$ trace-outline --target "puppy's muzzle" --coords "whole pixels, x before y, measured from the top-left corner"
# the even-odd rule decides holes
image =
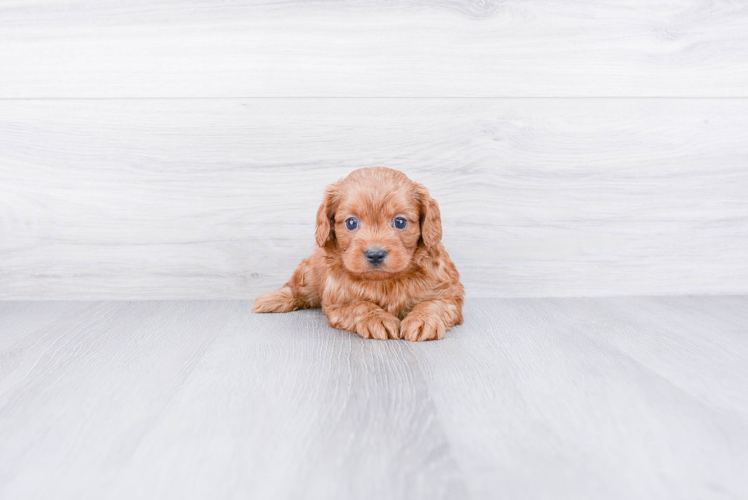
[[[386,257],[387,253],[383,248],[379,247],[371,247],[364,252],[364,254],[369,263],[375,267],[380,266]]]

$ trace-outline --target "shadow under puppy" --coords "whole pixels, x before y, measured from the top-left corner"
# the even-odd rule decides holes
[[[410,341],[441,339],[447,330],[463,321],[462,314],[464,288],[459,279],[459,274],[440,241],[442,232],[439,207],[423,185],[411,181],[403,172],[381,167],[359,169],[326,189],[324,199],[317,213],[316,230],[317,250],[301,263],[290,280],[279,290],[264,293],[257,298],[253,308],[254,312],[287,312],[299,309],[321,307],[331,326],[358,333],[362,337],[382,340],[403,338]]]

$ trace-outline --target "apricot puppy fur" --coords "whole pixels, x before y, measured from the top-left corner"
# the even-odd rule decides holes
[[[300,309],[321,307],[332,327],[355,332],[364,338],[422,341],[442,338],[447,330],[463,321],[462,310],[464,291],[457,271],[440,241],[442,232],[439,208],[424,186],[412,181],[402,172],[382,167],[357,169],[347,177],[327,188],[316,220],[316,240],[318,247],[310,257],[302,261],[289,281],[280,289],[262,294],[255,300],[254,312],[287,312]]]

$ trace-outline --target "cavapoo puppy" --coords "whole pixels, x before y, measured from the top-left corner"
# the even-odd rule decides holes
[[[459,274],[440,241],[442,232],[439,208],[424,186],[412,181],[402,172],[381,167],[359,169],[327,188],[316,219],[316,251],[300,264],[289,281],[279,290],[264,293],[257,298],[253,308],[254,312],[287,312],[299,309],[321,307],[332,327],[355,332],[364,338],[422,341],[442,338],[447,330],[463,321],[462,314],[464,288],[459,279]]]

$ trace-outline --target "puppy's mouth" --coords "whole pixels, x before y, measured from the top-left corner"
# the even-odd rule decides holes
[[[365,261],[361,275],[368,279],[385,279],[390,276],[392,272],[387,264],[387,252],[382,252],[383,254],[377,259],[372,259],[370,254],[365,253]]]
[[[366,280],[377,281],[391,279],[399,275],[403,271],[398,271],[390,269],[385,264],[374,265],[367,263],[356,269],[353,269],[346,267],[347,271],[361,279]]]
[[[388,248],[377,245],[368,246],[364,251],[356,250],[348,253],[344,252],[343,259],[343,265],[347,271],[361,279],[374,281],[391,279],[404,271],[400,266],[402,259],[397,252],[391,253]]]

